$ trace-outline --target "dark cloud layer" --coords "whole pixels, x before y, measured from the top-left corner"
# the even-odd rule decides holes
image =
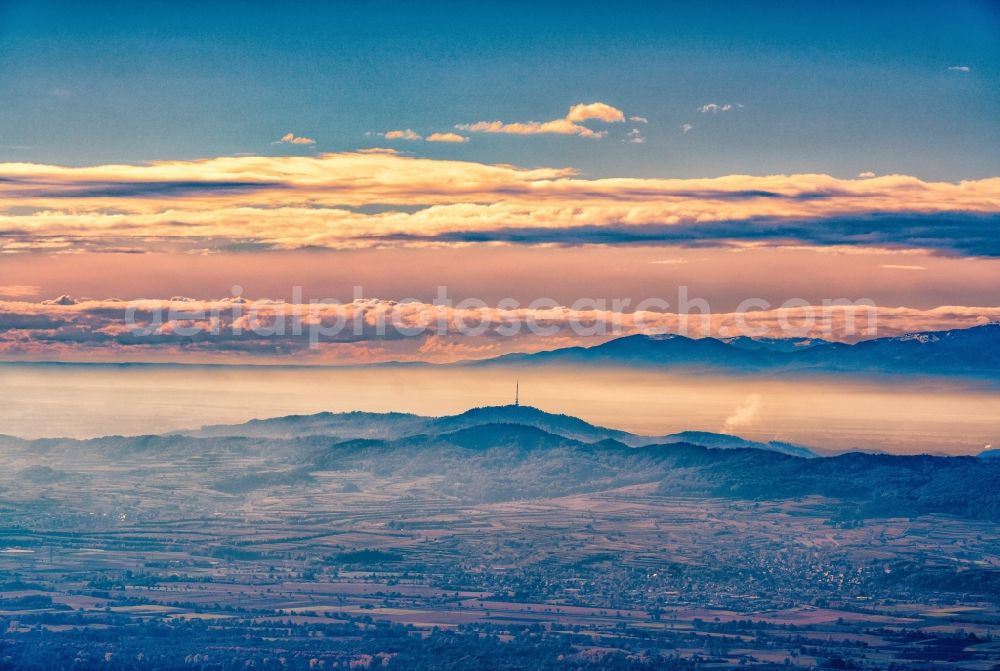
[[[1000,214],[973,214],[958,212],[923,214],[876,213],[805,220],[760,218],[691,224],[658,224],[595,226],[587,225],[559,228],[500,228],[492,230],[450,232],[435,236],[403,234],[373,238],[416,241],[475,242],[502,242],[516,244],[548,244],[571,245],[604,244],[665,244],[693,247],[723,246],[739,243],[773,243],[819,246],[839,245],[893,248],[919,248],[950,254],[978,256],[1000,256]]]

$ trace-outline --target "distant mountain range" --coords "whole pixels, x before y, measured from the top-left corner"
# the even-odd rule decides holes
[[[1000,521],[1000,459],[854,453],[818,458],[802,447],[749,442],[734,436],[692,432],[649,438],[595,426],[579,419],[522,406],[479,407],[450,417],[433,418],[397,413],[326,413],[254,421],[234,426],[212,426],[185,434],[128,437],[116,436],[87,440],[51,439],[30,441],[0,436],[0,494],[13,506],[40,501],[63,514],[70,509],[120,511],[169,507],[179,515],[228,511],[263,502],[287,501],[286,506],[300,506],[311,497],[374,496],[447,498],[471,504],[544,498],[638,486],[634,496],[705,497],[749,500],[787,500],[817,497],[836,502],[844,518],[909,516],[934,513]]]
[[[679,335],[635,335],[618,338],[593,347],[571,347],[529,354],[513,354],[465,364],[475,366],[533,366],[546,365],[697,369],[717,369],[729,372],[792,372],[901,373],[935,375],[957,375],[995,378],[1000,372],[1000,323],[991,323],[966,329],[918,333],[860,341],[854,344],[837,343],[814,339],[690,338]]]
[[[299,415],[251,421],[244,424],[207,426],[187,435],[208,436],[239,436],[259,438],[289,438],[307,436],[329,436],[344,439],[370,439],[397,440],[414,435],[440,435],[483,425],[515,425],[532,427],[554,435],[586,443],[613,440],[630,447],[673,444],[684,442],[717,449],[759,449],[808,458],[817,456],[809,447],[777,441],[758,442],[731,435],[708,432],[692,431],[656,436],[639,435],[594,425],[573,416],[549,413],[533,407],[520,405],[476,407],[455,416],[431,417],[400,413],[367,413],[363,412],[337,413],[324,412],[305,416]]]

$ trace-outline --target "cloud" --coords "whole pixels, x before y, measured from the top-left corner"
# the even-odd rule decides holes
[[[634,128],[629,131],[626,137],[625,141],[629,143],[636,144],[641,144],[645,142],[645,138],[642,134],[640,130]]]
[[[406,130],[395,130],[387,131],[384,135],[385,138],[391,140],[395,140],[399,139],[411,141],[417,141],[422,139],[423,137],[408,127]]]
[[[316,143],[314,139],[306,137],[298,136],[292,133],[287,133],[278,140],[271,144],[282,144],[305,145],[315,145]]]
[[[378,134],[389,140],[395,140],[418,141],[425,140],[429,142],[456,143],[463,143],[468,141],[468,138],[458,134],[449,132],[436,132],[424,137],[410,128],[403,130],[393,130]]]
[[[467,359],[488,358],[496,355],[499,349],[495,342],[486,342],[473,338],[466,338],[459,336],[445,336],[431,335],[424,338],[417,351],[421,356],[452,361]]]
[[[698,108],[698,112],[705,113],[716,114],[722,112],[728,112],[743,107],[743,104],[736,104],[726,103],[722,104],[712,103],[708,103]]]
[[[961,65],[956,66],[949,66],[948,69],[950,71],[954,71],[964,73],[968,73],[972,70],[969,66]]]
[[[686,134],[694,128],[695,127],[691,124],[689,123],[685,123],[680,126],[682,133]]]
[[[878,336],[976,326],[1000,319],[1000,307],[874,308],[863,306],[801,307],[732,313],[682,315],[656,310],[617,312],[591,305],[519,306],[507,310],[489,306],[464,307],[369,298],[341,304],[299,304],[240,298],[209,300],[175,299],[24,301],[0,300],[0,359],[69,360],[195,361],[238,361],[247,354],[266,361],[282,361],[290,352],[308,361],[450,360],[564,346],[596,344],[610,337],[640,333],[686,333],[692,337],[737,335],[749,329],[754,335],[789,336],[789,328],[800,329],[795,336],[845,340],[866,336],[877,335],[866,330],[874,313]],[[727,430],[752,422],[762,402],[749,397],[729,416]],[[529,321],[555,330],[545,335],[534,333],[525,326]],[[502,336],[498,330],[517,322],[522,326],[514,336]],[[579,325],[592,326],[592,335],[580,334]],[[469,334],[468,328],[485,325],[484,332]],[[337,322],[346,325],[340,331],[333,328]]]
[[[641,123],[645,124],[648,123],[648,119],[644,117],[640,116],[630,116],[627,120],[637,123]]]
[[[661,265],[674,265],[685,264],[688,262],[686,259],[677,257],[679,258],[672,258],[660,260],[651,261],[650,264]]]
[[[621,110],[601,102],[587,104],[583,103],[572,106],[565,117],[545,122],[530,121],[526,122],[505,123],[500,121],[481,121],[469,124],[456,125],[457,129],[472,132],[512,134],[519,135],[552,134],[574,135],[597,139],[604,137],[607,131],[595,131],[583,125],[582,122],[593,120],[609,123],[620,123],[625,121],[625,115]]]
[[[71,95],[71,91],[65,88],[59,87],[51,89],[48,93],[49,95],[55,97],[63,98],[67,97]]]
[[[864,179],[876,177],[876,173],[875,173],[871,171],[866,171],[858,173],[857,177],[860,178]]]
[[[574,225],[568,223],[559,227],[525,226],[446,233],[431,238],[410,236],[398,239],[467,243],[476,242],[503,242],[515,244],[604,245],[668,245],[690,247],[729,247],[764,246],[853,247],[888,250],[911,249],[975,256],[1000,257],[1000,214],[979,216],[951,212],[938,214],[896,216],[877,213],[838,217],[798,219],[761,217],[741,220],[638,224]]]
[[[598,120],[610,123],[625,122],[625,117],[622,111],[616,108],[601,102],[587,104],[581,103],[571,107],[565,119],[572,122],[580,122],[590,120]]]
[[[918,265],[885,264],[883,264],[879,267],[887,269],[910,271],[925,271],[928,269],[926,267]]]
[[[357,153],[362,154],[373,154],[396,155],[399,153],[398,150],[391,148],[374,147],[370,148],[366,148],[357,150]]]
[[[455,133],[446,132],[444,133],[433,133],[427,136],[426,141],[431,142],[458,143],[467,142],[469,138]]]
[[[738,406],[730,416],[725,419],[723,427],[723,432],[730,433],[734,430],[752,423],[756,417],[760,408],[762,401],[760,394],[750,394],[743,403]]]
[[[519,244],[602,245],[658,244],[729,247],[743,245],[914,249],[973,256],[1000,256],[1000,178],[935,183],[900,174],[858,180],[814,174],[754,176],[736,175],[698,179],[621,178],[585,179],[570,168],[533,168],[411,157],[383,150],[309,156],[238,156],[132,165],[68,167],[29,163],[0,163],[0,249],[3,253],[105,251],[197,251],[317,248],[346,249],[373,246],[446,245],[488,242]]]

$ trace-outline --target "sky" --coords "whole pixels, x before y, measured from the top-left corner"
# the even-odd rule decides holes
[[[420,146],[420,155],[526,165],[571,165],[591,176],[703,177],[737,173],[758,174],[820,172],[847,178],[865,170],[951,180],[997,175],[1000,147],[996,121],[1000,97],[1000,9],[991,2],[817,3],[636,3],[619,8],[602,3],[504,3],[484,8],[464,3],[192,3],[92,3],[0,2],[0,159],[75,165],[205,157],[246,153],[284,153],[289,147],[269,144],[289,132],[317,141],[301,151],[346,151],[379,143],[364,134],[410,128],[424,136],[483,120],[521,121],[557,119],[578,101],[602,101],[649,121],[639,125],[644,144],[621,142],[635,124],[616,125],[605,142],[577,142],[571,137],[520,138],[477,136],[466,145]],[[699,112],[712,103],[731,111]]]
[[[880,334],[972,325],[1000,317],[1000,134],[1000,10],[995,3],[633,3],[506,3],[484,8],[463,3],[61,3],[0,0],[0,358],[18,360],[284,360],[291,356],[331,362],[396,358],[447,360],[593,340],[562,330],[554,337],[458,337],[454,329],[402,339],[355,334],[315,348],[296,337],[191,338],[160,324],[154,338],[136,340],[122,326],[128,301],[143,301],[142,318],[185,301],[191,314],[175,322],[217,330],[219,301],[264,301],[271,319],[276,301],[349,301],[353,314],[410,298],[431,310],[442,285],[455,300],[478,299],[494,312],[505,297],[525,306],[544,298],[560,324],[599,301],[661,299],[659,327],[676,329],[681,289],[711,304],[714,334],[750,299],[774,336],[773,310],[791,298],[810,305],[841,299],[878,305]],[[864,336],[836,328],[810,334],[849,341]]]

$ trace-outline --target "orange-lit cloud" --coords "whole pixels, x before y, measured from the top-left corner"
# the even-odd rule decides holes
[[[467,124],[458,124],[456,128],[471,132],[497,133],[521,135],[550,134],[577,135],[583,137],[599,139],[605,135],[605,131],[594,131],[581,123],[593,120],[609,123],[625,122],[625,115],[621,110],[601,102],[587,104],[583,103],[572,106],[565,117],[545,122],[534,121],[507,123],[499,121],[483,121]]]
[[[533,168],[408,157],[383,151],[280,157],[224,157],[191,161],[161,161],[143,165],[104,165],[78,168],[24,163],[0,163],[0,248],[2,252],[171,249],[181,250],[334,248],[340,249],[382,245],[462,244],[486,241],[522,244],[665,244],[695,246],[788,245],[923,249],[980,256],[1000,256],[1000,177],[958,182],[929,182],[901,174],[850,180],[815,174],[756,176],[737,175],[700,179],[615,178],[583,179],[571,168]]]
[[[590,120],[598,120],[610,123],[625,122],[625,115],[621,110],[601,102],[586,104],[578,104],[571,107],[565,118],[570,121],[579,122]]]
[[[384,133],[384,138],[391,140],[396,140],[400,139],[404,140],[413,141],[421,140],[423,137],[408,127],[406,130],[391,130]]]
[[[397,140],[418,141],[425,140],[428,142],[453,143],[463,143],[468,141],[467,137],[455,133],[447,132],[437,132],[429,134],[425,137],[409,128],[402,130],[393,130],[380,134],[388,140]]]
[[[306,145],[315,145],[316,143],[314,139],[307,137],[297,136],[292,133],[287,133],[273,144],[283,144]]]
[[[447,132],[443,133],[437,132],[439,133],[433,133],[427,136],[426,141],[431,142],[458,143],[463,143],[468,141],[467,137],[454,133]]]
[[[943,306],[925,310],[906,307],[878,308],[860,305],[810,306],[806,305],[703,315],[697,312],[687,315],[638,304],[632,311],[619,310],[600,301],[568,306],[555,304],[492,306],[478,303],[443,305],[421,302],[365,299],[339,304],[317,302],[293,304],[276,301],[235,298],[208,301],[177,298],[166,300],[75,300],[65,297],[45,302],[0,301],[0,358],[85,360],[113,356],[142,360],[231,360],[244,354],[277,361],[291,352],[308,359],[323,359],[332,347],[351,347],[358,361],[398,359],[445,361],[573,345],[593,345],[613,337],[638,333],[680,333],[695,337],[730,337],[740,335],[784,337],[814,337],[846,341],[918,331],[969,327],[1000,319],[1000,307]]]

